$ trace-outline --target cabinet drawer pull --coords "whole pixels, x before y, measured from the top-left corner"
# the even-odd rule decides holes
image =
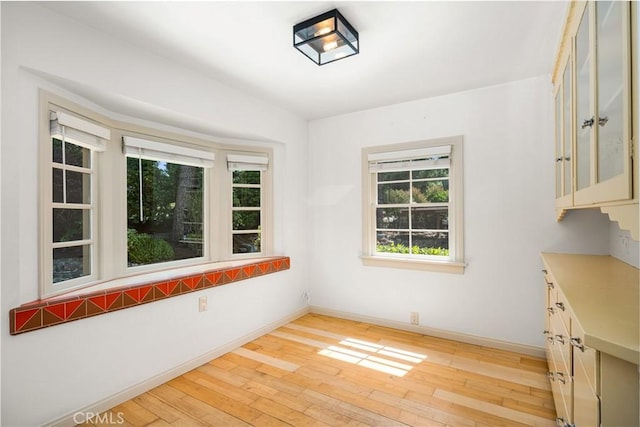
[[[554,289],[554,283],[552,282],[546,282],[548,290],[549,289]]]
[[[552,307],[548,307],[547,310],[550,314],[554,314],[555,313],[555,309]]]
[[[560,334],[556,334],[558,335],[555,335],[555,341],[557,341],[564,345],[565,344],[564,337],[564,336]]]
[[[599,125],[602,127],[604,127],[608,121],[609,120],[608,117],[600,117],[598,121]]]
[[[592,116],[592,118],[584,120],[581,126],[582,129],[584,129],[587,127],[592,127],[595,122],[594,118]]]
[[[554,304],[556,305],[555,306],[562,310],[563,311],[565,311],[565,307],[563,303],[562,302],[558,302]]]
[[[576,337],[573,337],[569,339],[572,346],[577,348],[581,350],[583,352],[585,351],[585,347],[584,346],[581,342],[581,339]]]
[[[551,381],[555,381],[555,374],[552,372],[547,372],[546,375]]]
[[[564,377],[564,373],[562,372],[556,372],[556,376],[557,380],[563,383],[564,384],[566,384],[566,379]]]
[[[570,161],[570,157],[566,156],[568,157],[564,157],[565,162],[566,161]]]
[[[575,427],[575,425],[568,422],[563,418],[561,417],[557,417],[556,420],[556,426],[561,427]]]
[[[554,160],[557,162],[561,162],[563,159],[563,157],[559,157]]]
[[[555,340],[554,336],[551,335],[547,337],[547,340],[552,344],[554,344]]]

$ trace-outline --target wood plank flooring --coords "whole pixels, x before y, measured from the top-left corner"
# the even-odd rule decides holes
[[[313,314],[308,314],[231,352],[116,407],[103,420],[124,418],[124,426],[448,426],[555,426],[555,411],[549,383],[545,375],[547,368],[545,360],[519,354],[416,334],[368,324]]]

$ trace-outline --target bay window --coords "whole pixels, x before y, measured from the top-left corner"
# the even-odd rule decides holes
[[[40,161],[43,171],[40,181],[42,201],[40,219],[41,252],[40,297],[44,298],[98,284],[118,286],[118,278],[192,266],[237,258],[271,254],[271,148],[222,144],[119,122],[43,92],[42,99],[42,136]]]

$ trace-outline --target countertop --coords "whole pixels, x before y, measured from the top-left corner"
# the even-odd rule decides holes
[[[608,255],[591,255],[548,253],[542,253],[542,259],[550,277],[559,286],[578,322],[585,332],[584,344],[597,350],[636,364],[640,364],[640,270]]]

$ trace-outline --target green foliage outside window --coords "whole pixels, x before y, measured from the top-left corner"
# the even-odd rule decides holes
[[[380,253],[410,254],[409,247],[402,244],[392,242],[388,244],[377,244],[376,251]],[[445,248],[433,247],[420,247],[414,245],[411,249],[411,254],[422,255],[449,256],[449,250]]]

